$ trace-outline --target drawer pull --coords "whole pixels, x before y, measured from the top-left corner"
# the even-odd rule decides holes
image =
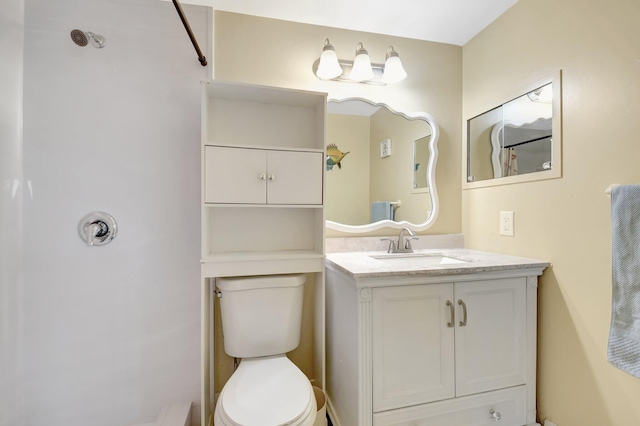
[[[453,303],[447,299],[446,306],[448,306],[450,310],[450,320],[447,324],[447,325],[449,328],[454,327],[455,317],[455,311]]]
[[[461,305],[463,309],[463,320],[459,322],[460,327],[463,327],[467,325],[467,309],[466,304],[463,300],[459,299],[458,301],[458,305]]]
[[[489,412],[492,417],[492,419],[496,422],[500,421],[501,419],[501,413],[494,410],[495,409],[490,409],[490,411]]]

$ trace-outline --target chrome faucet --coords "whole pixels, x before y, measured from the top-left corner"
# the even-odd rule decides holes
[[[381,241],[390,241],[387,253],[413,253],[413,250],[410,241],[418,238],[412,230],[408,228],[404,228],[400,230],[397,242],[390,238],[385,237],[381,238]],[[405,230],[409,235],[409,237],[405,239]]]

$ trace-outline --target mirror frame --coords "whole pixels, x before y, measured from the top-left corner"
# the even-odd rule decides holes
[[[429,151],[430,155],[427,167],[427,176],[429,196],[431,203],[431,214],[426,218],[425,222],[416,224],[406,221],[399,221],[383,220],[369,224],[359,225],[348,225],[329,220],[325,220],[326,228],[347,233],[360,234],[374,231],[385,228],[393,228],[397,229],[408,228],[415,232],[423,231],[433,226],[438,215],[439,209],[438,199],[435,178],[435,172],[438,153],[437,145],[439,138],[439,127],[435,119],[429,114],[423,111],[413,112],[409,112],[389,106],[388,104],[359,97],[336,98],[330,97],[326,101],[340,103],[350,101],[359,101],[367,103],[374,106],[385,107],[394,114],[401,116],[408,120],[424,120],[431,128],[431,134],[429,142]]]
[[[558,70],[552,74],[527,85],[514,93],[506,100],[493,107],[472,115],[469,119],[465,120],[463,133],[465,138],[463,145],[462,166],[462,190],[517,183],[552,179],[562,177],[562,77],[562,71]],[[468,135],[469,121],[473,118],[492,110],[549,83],[553,84],[552,117],[552,146],[551,153],[552,169],[512,176],[501,177],[469,182],[467,178],[469,173],[468,166],[469,144]],[[491,130],[498,132],[497,125]]]

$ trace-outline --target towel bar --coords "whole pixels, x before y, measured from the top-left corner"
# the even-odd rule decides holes
[[[605,194],[608,196],[611,196],[611,192],[614,187],[620,186],[620,184],[612,184],[605,190]]]

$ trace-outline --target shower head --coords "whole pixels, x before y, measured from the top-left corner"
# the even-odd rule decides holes
[[[103,36],[95,34],[91,32],[85,32],[78,29],[73,29],[70,34],[72,41],[79,46],[83,47],[87,45],[90,41],[93,46],[97,48],[102,48],[106,45],[106,40]]]

